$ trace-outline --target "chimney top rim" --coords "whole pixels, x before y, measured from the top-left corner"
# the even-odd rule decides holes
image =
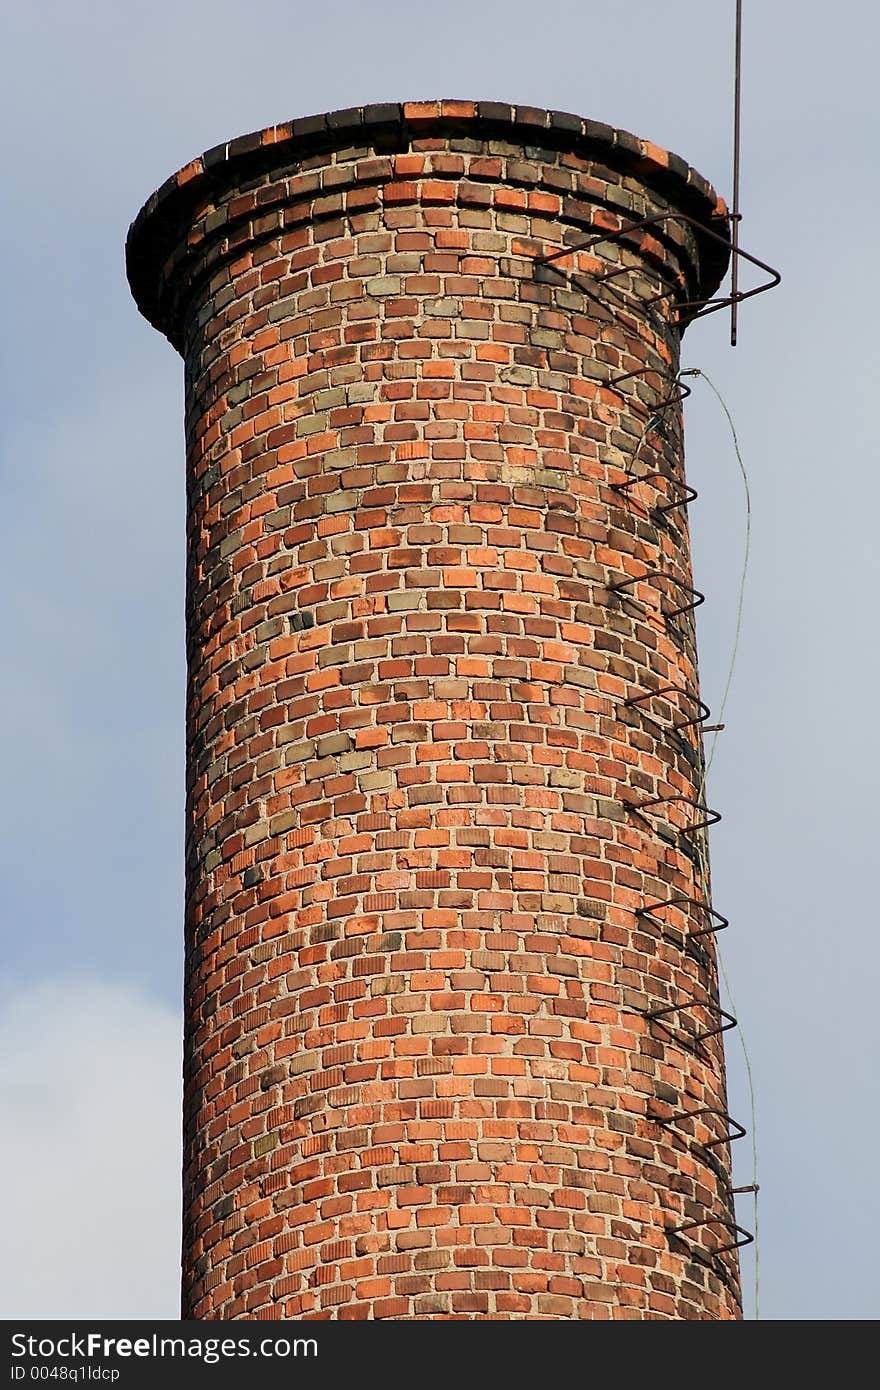
[[[156,247],[171,224],[182,232],[189,214],[207,188],[246,177],[249,167],[270,167],[274,157],[280,160],[343,148],[357,135],[364,137],[395,130],[417,138],[456,130],[498,138],[506,135],[515,143],[599,154],[668,197],[680,210],[726,238],[729,231],[728,210],[724,200],[698,171],[675,153],[622,129],[562,111],[518,104],[447,99],[370,104],[291,119],[220,143],[185,163],[146,200],[128,229],[126,248],[128,280],[138,308],[161,331],[148,283],[156,272]]]

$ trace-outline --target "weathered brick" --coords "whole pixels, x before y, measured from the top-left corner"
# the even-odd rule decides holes
[[[184,1315],[192,1318],[734,1318],[740,1316],[736,1257],[716,1252],[720,1227],[698,1226],[678,1242],[666,1228],[731,1212],[722,1056],[714,1011],[718,979],[704,929],[705,839],[691,828],[703,778],[699,731],[677,725],[694,704],[697,675],[693,618],[664,619],[671,592],[652,572],[691,573],[683,510],[657,510],[682,495],[683,467],[677,376],[681,330],[674,299],[712,295],[725,262],[676,212],[718,229],[716,195],[685,165],[645,142],[565,113],[447,101],[343,110],[231,142],[164,185],[129,234],[129,275],[140,306],[187,358],[189,624]],[[619,243],[621,225],[664,215],[663,234]]]

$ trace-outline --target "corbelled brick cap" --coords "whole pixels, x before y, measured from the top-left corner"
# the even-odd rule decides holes
[[[477,139],[508,138],[516,143],[568,150],[601,159],[662,193],[683,212],[716,234],[728,235],[727,207],[709,183],[679,156],[622,130],[568,113],[506,103],[446,100],[418,102],[370,104],[297,119],[265,128],[218,145],[187,163],[149,198],[130,227],[126,247],[127,275],[140,312],[179,349],[180,272],[186,256],[174,255],[191,224],[194,211],[202,201],[274,167],[367,140],[384,143],[456,133]],[[727,269],[728,251],[714,238],[703,238],[692,293],[694,299],[707,299],[716,291]]]

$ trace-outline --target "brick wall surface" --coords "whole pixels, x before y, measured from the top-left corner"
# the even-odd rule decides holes
[[[702,764],[692,612],[684,612],[691,582],[677,386],[680,303],[713,293],[725,262],[695,222],[724,233],[724,206],[678,158],[620,132],[557,113],[457,102],[366,108],[279,126],[206,153],[154,194],[129,233],[129,275],[140,307],[185,356],[189,550],[184,1315],[200,1318],[739,1318],[736,1254],[724,1251],[732,1205],[713,937],[695,900],[705,901]],[[624,224],[671,211],[689,214],[621,239]],[[539,257],[605,234],[609,239],[544,266]],[[621,490],[637,472],[663,475]]]

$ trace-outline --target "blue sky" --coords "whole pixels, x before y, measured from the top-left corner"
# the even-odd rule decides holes
[[[7,1316],[177,1316],[180,1004],[182,959],[184,459],[181,362],[137,314],[124,280],[125,229],[150,191],[198,151],[253,128],[336,106],[440,96],[517,101],[578,112],[668,145],[729,194],[733,1],[483,3],[264,3],[37,0],[3,10],[0,103],[7,136],[4,167],[0,562],[4,595],[2,873],[4,945],[0,1001],[0,1101],[7,1124],[0,1164],[9,1210],[0,1299]],[[878,261],[870,242],[880,203],[876,173],[876,7],[854,0],[827,7],[745,0],[742,246],[783,269],[783,286],[741,309],[740,346],[730,349],[722,314],[691,327],[683,363],[704,369],[722,393],[734,418],[752,490],[752,542],[741,649],[708,791],[725,819],[711,834],[715,904],[733,923],[719,940],[752,1063],[759,1125],[761,1316],[773,1319],[872,1318],[878,1314],[877,1233],[876,775],[879,734],[872,708],[880,679],[874,595],[878,586],[876,433]],[[698,613],[703,695],[717,709],[733,639],[744,530],[742,486],[723,413],[703,382],[686,406],[687,469],[701,496],[690,512],[697,585],[710,596]],[[746,1123],[750,1107],[740,1045],[729,1035],[731,1110]],[[739,1144],[739,1182],[751,1181],[749,1139]]]

